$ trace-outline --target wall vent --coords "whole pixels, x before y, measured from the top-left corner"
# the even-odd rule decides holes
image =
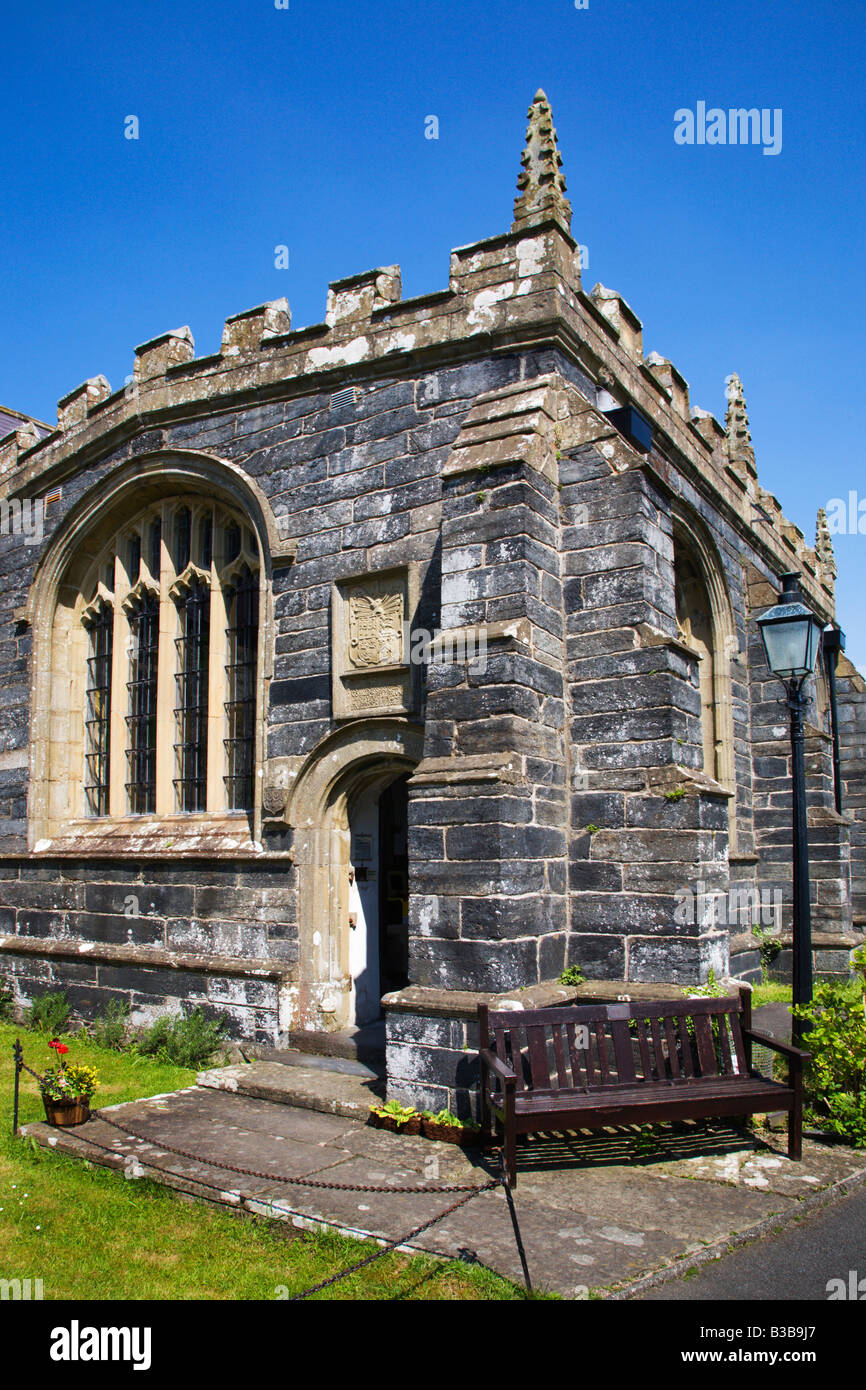
[[[45,493],[42,498],[43,508],[43,512],[47,512],[50,508],[61,500],[62,494],[62,487],[58,486]]]
[[[356,399],[356,389],[353,385],[348,387],[343,388],[332,394],[331,399],[331,408],[334,409],[347,405],[351,405],[355,403]]]

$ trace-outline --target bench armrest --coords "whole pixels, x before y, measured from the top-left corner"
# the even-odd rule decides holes
[[[488,1049],[480,1049],[479,1058],[485,1065],[505,1082],[516,1083],[516,1076],[512,1068],[505,1063],[494,1053]]]
[[[791,1058],[805,1062],[811,1059],[811,1053],[782,1042],[767,1034],[750,1029],[743,1029],[743,1037]]]

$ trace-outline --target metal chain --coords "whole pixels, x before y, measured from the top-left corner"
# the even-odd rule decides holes
[[[416,1195],[432,1195],[458,1193],[477,1193],[498,1185],[498,1180],[492,1180],[483,1185],[455,1184],[439,1186],[381,1186],[366,1184],[334,1183],[319,1179],[285,1176],[233,1165],[217,1160],[206,1158],[196,1152],[183,1149],[148,1135],[142,1134],[127,1124],[122,1125],[111,1119],[103,1111],[93,1110],[90,1117],[99,1119],[118,1131],[138,1140],[195,1162],[202,1162],[214,1167],[243,1176],[320,1189],[369,1193]]]
[[[444,1211],[411,1231],[402,1237],[386,1242],[383,1247],[364,1259],[333,1276],[292,1297],[289,1301],[301,1301],[327,1288],[366,1267],[390,1252],[398,1246],[403,1245],[440,1222],[473,1199],[476,1195],[499,1185],[499,1180],[492,1180],[485,1185],[477,1188],[457,1200]]]
[[[385,1242],[382,1247],[371,1255],[324,1281],[292,1297],[289,1301],[300,1301],[338,1282],[372,1263],[396,1248],[405,1244],[441,1221],[477,1196],[507,1183],[504,1175],[498,1179],[491,1179],[486,1183],[468,1190],[456,1201],[443,1211],[406,1234],[393,1240]],[[438,1189],[352,1188],[348,1190],[397,1192],[406,1190],[435,1194]],[[117,1152],[91,1138],[81,1141],[117,1158]],[[163,1174],[170,1174],[172,1170],[163,1168],[157,1164],[137,1159],[141,1166]],[[195,1177],[194,1182],[217,1192],[222,1192],[222,1188],[200,1177]],[[331,1184],[338,1190],[346,1190],[346,1185]],[[300,1181],[295,1179],[276,1179],[289,1182]],[[437,1191],[444,1192],[455,1190],[446,1188]],[[475,1262],[481,1263],[471,1251]]]
[[[407,1186],[332,1183],[322,1180],[270,1174],[261,1171],[206,1159],[200,1155],[142,1134],[128,1125],[122,1126],[99,1110],[92,1110],[90,1119],[98,1119],[123,1134],[179,1156],[243,1176],[320,1189],[369,1193],[413,1195],[463,1194],[445,1210],[416,1227],[404,1236],[385,1242],[379,1250],[335,1275],[292,1297],[291,1301],[302,1301],[347,1278],[438,1224],[477,1196],[506,1183],[504,1174],[481,1185]],[[42,1083],[43,1078],[24,1063],[22,1058],[16,1056],[16,1065]],[[116,1157],[116,1151],[88,1137],[84,1142]],[[221,1189],[201,1178],[195,1178],[196,1182],[215,1191]],[[153,1163],[141,1165],[163,1173],[170,1172]]]

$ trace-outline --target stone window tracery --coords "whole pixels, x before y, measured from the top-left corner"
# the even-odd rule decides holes
[[[260,571],[258,543],[246,520],[222,505],[198,497],[154,503],[111,540],[90,569],[79,598],[77,627],[85,646],[84,677],[83,814],[89,818],[250,811],[254,798]]]

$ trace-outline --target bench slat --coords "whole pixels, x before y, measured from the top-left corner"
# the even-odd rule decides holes
[[[612,1078],[608,1050],[608,1042],[603,1022],[599,1021],[594,1024],[593,1031],[596,1043],[598,1060],[602,1081],[609,1084]]]
[[[563,1089],[568,1088],[570,1084],[568,1073],[563,1036],[563,1030],[561,1025],[555,1025],[553,1029],[553,1040],[558,1086]],[[580,1084],[577,1077],[574,1077],[574,1085]]]
[[[574,1022],[565,1024],[573,1077],[573,1083],[576,1087],[595,1083],[596,1074],[591,1047],[590,1045],[585,1051],[583,1065],[576,1044],[576,1030]]]
[[[694,1019],[695,1036],[697,1045],[698,1057],[702,1076],[714,1076],[718,1074],[718,1066],[712,1032],[710,1017],[698,1015]]]
[[[632,1047],[632,1039],[627,1020],[613,1019],[611,1023],[611,1032],[617,1069],[617,1073],[619,1081],[635,1082],[637,1078]]]
[[[722,1056],[722,1067],[725,1075],[735,1075],[737,1070],[733,1062],[730,1040],[730,1035],[731,1014],[719,1015],[718,1023],[720,1048]]]
[[[647,1036],[645,1019],[638,1018],[635,1022],[636,1033],[643,1077],[646,1081],[653,1079],[653,1070]]]
[[[533,1089],[550,1088],[550,1070],[545,1038],[545,1027],[540,1025],[529,1025],[525,1030],[527,1041],[528,1056]]]
[[[674,1079],[679,1079],[682,1074],[679,1057],[677,1035],[673,1019],[669,1017],[664,1018],[665,1033],[668,1046],[668,1058],[671,1074]]]
[[[695,1072],[691,1044],[691,1040],[688,1028],[688,1014],[680,1014],[677,1019],[683,1071],[686,1077],[694,1078]]]
[[[667,1069],[662,1038],[658,1019],[650,1018],[650,1029],[653,1053],[655,1060],[656,1078],[663,1081],[667,1076]]]
[[[739,1075],[744,1077],[748,1075],[748,1068],[742,1031],[741,1018],[740,1013],[732,1013],[730,1017],[731,1031],[738,1067]]]

